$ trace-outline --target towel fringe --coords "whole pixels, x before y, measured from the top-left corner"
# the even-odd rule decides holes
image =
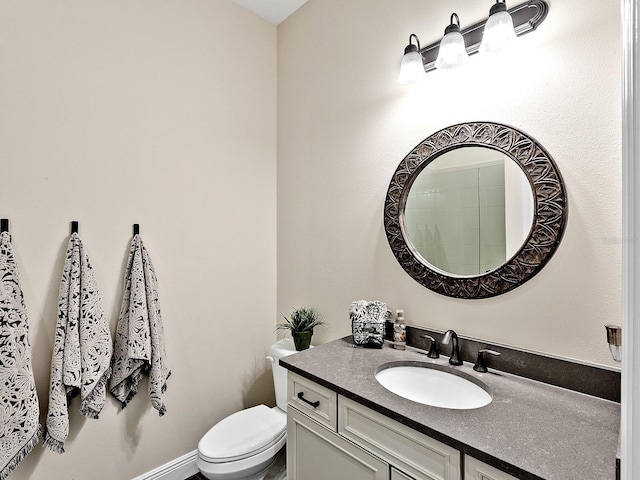
[[[64,447],[64,442],[63,442],[52,437],[45,428],[43,447],[47,447],[52,451],[56,453],[61,454],[65,452]]]
[[[42,434],[42,426],[38,425],[36,432],[14,456],[4,468],[0,472],[0,480],[6,480],[19,463],[28,455],[39,442]]]
[[[99,413],[101,412],[96,412],[96,411],[90,408],[82,406],[79,411],[80,414],[87,418],[96,420],[99,419]]]
[[[161,388],[161,393],[165,393],[167,389],[167,384],[166,380],[168,380],[171,376],[172,372],[170,370],[167,375],[166,379]]]
[[[131,385],[130,388],[129,392],[127,396],[121,403],[122,408],[124,409],[138,392],[137,382],[141,379],[139,378],[138,377],[135,384]]]
[[[151,401],[154,408],[158,411],[159,415],[160,416],[164,416],[167,410],[165,405],[164,402],[162,402],[161,398],[151,398]],[[165,393],[167,389],[167,384],[166,382],[162,385],[161,389],[161,393]],[[167,375],[167,380],[171,375],[171,371],[169,371]]]
[[[121,400],[123,410],[138,392],[138,385],[143,377],[143,373],[142,373],[144,365],[142,365],[133,372],[132,374],[117,385],[111,387],[111,392],[116,398],[120,399],[116,393],[121,387],[124,383],[126,385],[126,389],[128,392],[125,398]]]
[[[111,367],[109,367],[95,385],[91,392],[87,396],[82,402],[80,409],[80,413],[84,416],[91,419],[98,419],[101,411],[96,411],[87,405],[93,403],[94,398],[98,395],[106,388],[106,382],[110,379],[112,371]]]

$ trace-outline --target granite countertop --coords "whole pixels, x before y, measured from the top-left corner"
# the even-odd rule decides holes
[[[475,372],[469,364],[458,367],[449,366],[447,356],[433,361],[421,352],[409,349],[402,351],[393,349],[387,342],[382,349],[368,349],[354,346],[349,336],[281,359],[280,364],[286,368],[376,411],[413,428],[522,480],[614,480],[620,418],[620,404],[493,370],[483,374]],[[492,395],[493,401],[485,407],[469,410],[457,410],[426,406],[403,398],[388,391],[375,380],[374,376],[380,366],[392,362],[412,362],[435,363],[461,372],[482,382]]]

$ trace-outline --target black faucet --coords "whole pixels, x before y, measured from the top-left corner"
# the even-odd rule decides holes
[[[452,330],[448,330],[444,335],[443,339],[441,343],[444,344],[448,344],[450,341],[452,345],[451,354],[449,358],[449,364],[458,366],[463,364],[463,363],[460,357],[459,345],[459,341],[456,332]]]

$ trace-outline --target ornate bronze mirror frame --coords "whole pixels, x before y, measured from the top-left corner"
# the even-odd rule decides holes
[[[488,122],[470,122],[447,127],[429,136],[412,150],[401,162],[392,177],[387,194],[384,209],[384,225],[390,247],[401,266],[413,279],[434,292],[455,298],[472,299],[488,298],[508,292],[527,281],[542,269],[552,256],[561,241],[567,221],[567,199],[565,187],[560,173],[554,161],[548,153],[537,141],[521,131],[509,126]],[[404,221],[404,211],[411,186],[418,175],[429,163],[448,151],[469,146],[477,146],[493,149],[503,153],[520,167],[529,181],[533,194],[533,219],[530,233],[517,253],[498,268],[490,272],[474,276],[460,276],[450,275],[432,266],[415,250],[406,232]]]

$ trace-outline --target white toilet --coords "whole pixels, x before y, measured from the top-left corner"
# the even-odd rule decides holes
[[[220,421],[207,432],[198,444],[197,466],[203,476],[211,480],[262,480],[277,459],[286,442],[287,371],[277,363],[280,358],[296,353],[292,339],[283,339],[273,344],[270,349],[270,356],[266,358],[272,362],[272,367],[277,406],[272,408],[260,405],[237,412]]]

